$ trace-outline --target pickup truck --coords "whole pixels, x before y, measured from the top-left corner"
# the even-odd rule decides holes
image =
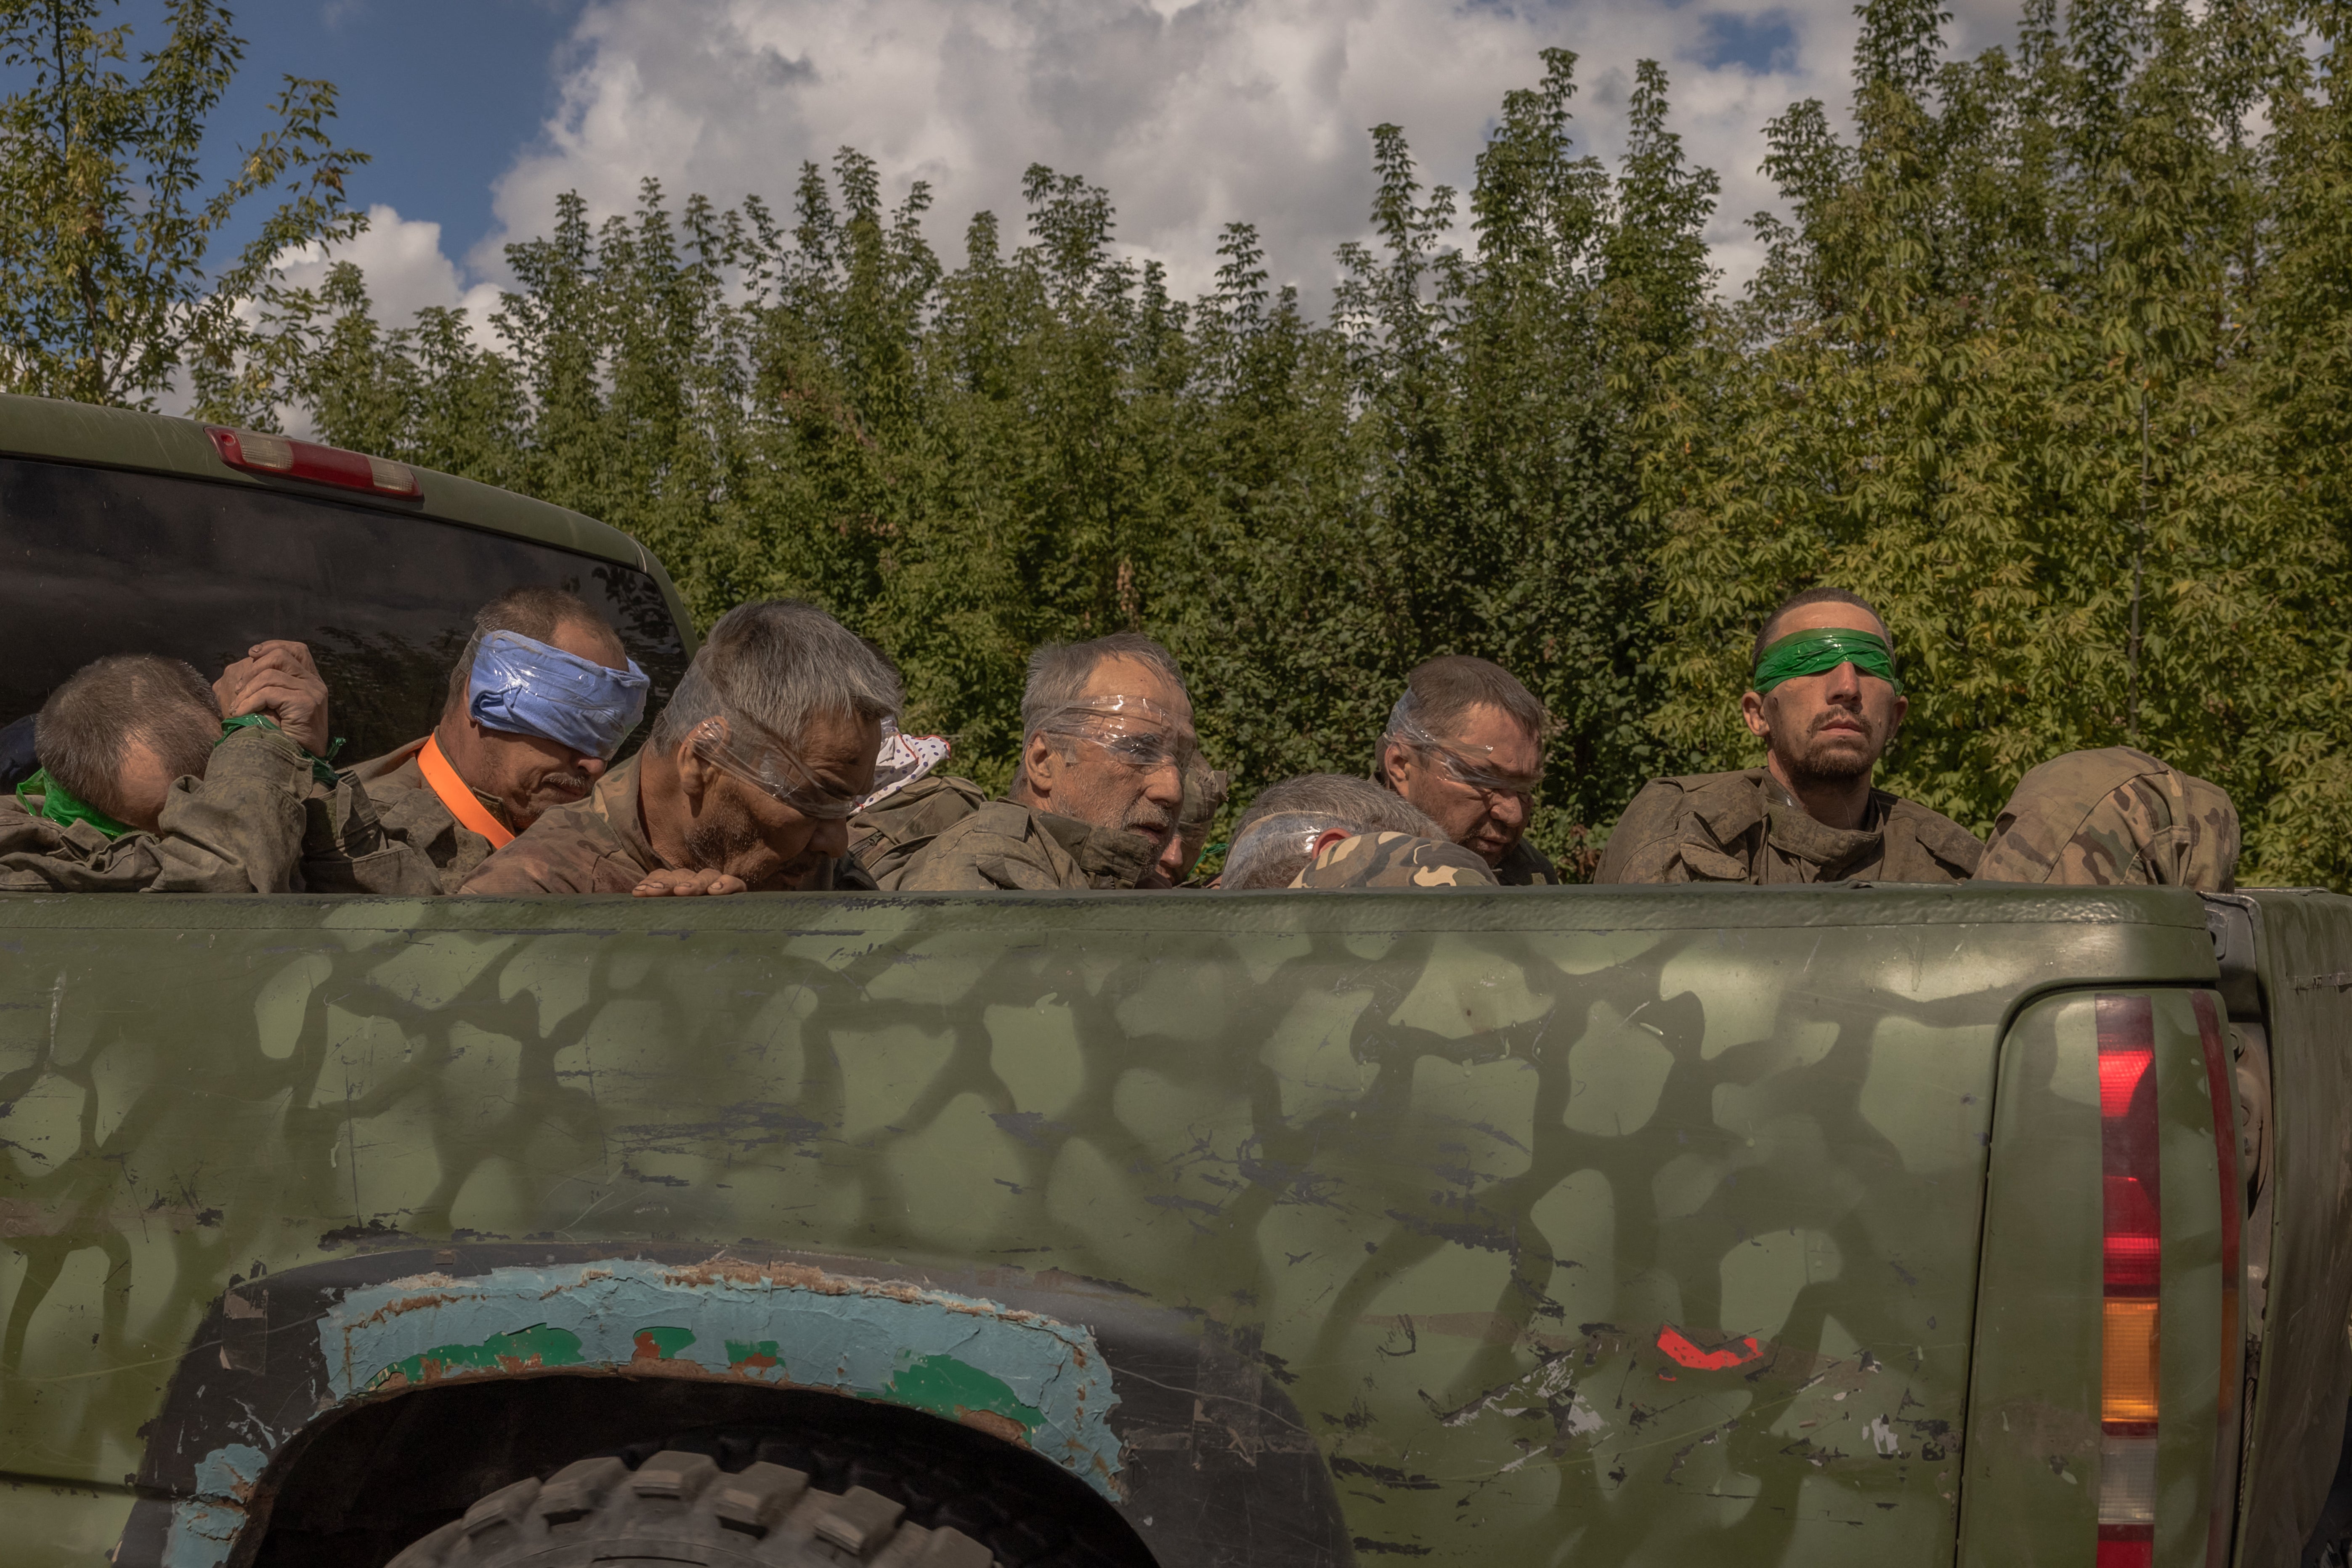
[[[1355,1563],[2281,1565],[2323,1551],[2352,1374],[2352,900],[2318,891],[1852,886],[957,896],[772,895],[716,900],[0,896],[0,1564],[172,1568],[627,1563],[1304,1568]],[[86,656],[121,647],[218,658],[257,635],[310,637],[369,752],[423,731],[472,605],[520,578],[603,585],[617,626],[674,680],[693,639],[659,564],[590,520],[425,471],[404,496],[230,465],[204,427],[162,417],[0,400],[0,525],[16,709]]]

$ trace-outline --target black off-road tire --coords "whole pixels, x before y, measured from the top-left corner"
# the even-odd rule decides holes
[[[698,1563],[711,1568],[994,1568],[990,1549],[950,1528],[929,1529],[904,1521],[905,1505],[860,1486],[839,1495],[813,1487],[806,1472],[757,1459],[730,1473],[709,1454],[665,1448],[634,1466],[616,1455],[576,1460],[544,1481],[526,1478],[492,1492],[394,1559],[393,1568],[585,1568],[596,1563],[666,1568]]]

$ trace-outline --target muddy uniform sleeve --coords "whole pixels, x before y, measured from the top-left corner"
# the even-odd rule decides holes
[[[940,834],[899,875],[895,891],[1060,890],[1089,885],[1073,859],[1047,839],[1028,830],[1029,814],[1017,807],[999,811],[999,802],[957,822]]]
[[[184,777],[174,783],[161,815],[162,834],[153,841],[158,871],[148,890],[162,892],[287,892],[295,890],[309,821],[306,803],[314,784],[310,757],[291,737],[274,728],[255,725],[236,729],[215,749],[202,781]]]
[[[1356,835],[1329,847],[1289,885],[1295,889],[1415,889],[1497,886],[1496,877],[1479,856],[1454,843],[1392,832]]]
[[[556,808],[540,817],[530,829],[488,858],[459,889],[462,893],[522,895],[544,893],[630,893],[645,877],[647,869],[628,855],[608,825],[585,803]]]

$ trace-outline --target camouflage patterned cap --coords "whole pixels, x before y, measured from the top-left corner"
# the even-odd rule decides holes
[[[2210,891],[2232,890],[2241,839],[2238,816],[2226,792],[2206,781],[2182,773],[2147,753],[2123,746],[2066,753],[2027,773],[1997,820],[1992,841],[1975,874],[1975,880],[2082,886],[2178,885]]]
[[[1389,889],[1496,886],[1496,876],[1477,855],[1451,842],[1395,832],[1354,835],[1327,847],[1289,886],[1296,889]]]

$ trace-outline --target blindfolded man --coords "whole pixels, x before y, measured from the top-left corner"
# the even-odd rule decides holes
[[[548,810],[512,842],[491,855],[462,886],[465,893],[632,892],[639,896],[870,889],[874,883],[847,854],[849,817],[873,791],[884,730],[904,700],[899,679],[886,659],[822,611],[802,602],[777,600],[740,605],[719,619],[637,755],[604,772],[586,800]]]
[[[583,601],[558,589],[535,586],[510,590],[478,611],[474,635],[452,672],[445,710],[432,733],[352,770],[378,805],[385,832],[432,862],[443,891],[454,891],[492,852],[511,841],[551,808],[584,799],[644,713],[649,683],[613,631]]]
[[[1654,781],[1628,806],[1608,843],[1595,879],[1601,883],[1733,882],[1782,884],[1850,879],[1946,883],[1968,879],[1983,848],[1965,828],[1924,806],[1872,787],[1873,770],[1908,711],[1886,629],[1871,606],[1845,590],[1823,587],[1798,594],[1769,616],[1755,643],[1752,686],[1741,700],[1743,719],[1767,748],[1767,765],[1740,772]]]
[[[1181,831],[1188,773],[1198,760],[1191,705],[1174,659],[1155,641],[1130,633],[1042,648],[1031,658],[1022,709],[1024,732],[1021,769],[1011,792],[948,826],[900,873],[896,890],[1165,889],[1181,879],[1186,847]]]

